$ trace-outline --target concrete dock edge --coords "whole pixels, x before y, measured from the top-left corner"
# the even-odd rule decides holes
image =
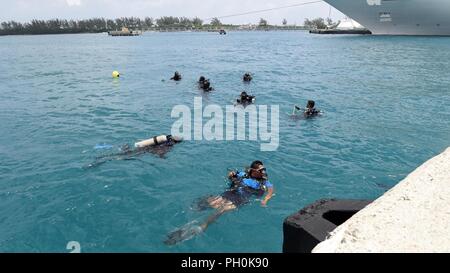
[[[413,252],[426,253],[430,252],[449,253],[450,249],[450,147],[446,151],[424,163],[394,187],[334,230],[329,238],[316,246],[312,253],[332,253],[341,252],[345,253],[362,252],[370,252],[381,253],[392,252],[396,253]]]

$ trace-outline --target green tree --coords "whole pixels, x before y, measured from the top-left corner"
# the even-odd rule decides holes
[[[260,18],[259,25],[260,27],[264,27],[268,26],[268,24],[267,20],[266,20],[262,18]]]
[[[192,27],[193,23],[192,22],[189,18],[185,17],[180,17],[179,20],[179,24],[184,27]]]
[[[203,23],[203,20],[199,19],[201,18],[195,17],[192,21],[193,27],[194,25],[197,29],[198,28],[202,27]]]
[[[210,24],[213,26],[218,27],[222,25],[221,21],[216,17],[212,19]]]
[[[166,16],[165,16],[156,20],[157,25],[160,27],[173,27],[179,24],[180,21],[178,17]]]
[[[85,33],[83,32],[94,33],[103,32],[113,30],[120,30],[123,26],[132,29],[147,29],[152,27],[155,23],[163,27],[176,27],[180,26],[201,28],[203,24],[203,21],[197,17],[192,19],[185,17],[177,18],[179,17],[166,16],[155,20],[149,17],[144,18],[143,20],[137,17],[123,17],[115,19],[95,18],[80,20],[51,19],[49,20],[38,20],[34,19],[27,23],[21,23],[13,21],[4,22],[0,22],[0,35],[34,34],[47,34],[70,33]],[[220,20],[218,25],[221,25]]]
[[[306,19],[305,18],[304,25],[305,27],[311,29],[323,29],[327,28],[327,24],[326,26],[325,21],[323,18],[317,18],[312,20]]]
[[[144,22],[144,27],[147,28],[147,29],[152,27],[154,23],[153,18],[147,17],[145,17]]]
[[[113,20],[109,19],[106,21],[107,29],[108,31],[115,30],[119,29],[118,28],[116,22]],[[70,23],[69,24],[70,26]]]

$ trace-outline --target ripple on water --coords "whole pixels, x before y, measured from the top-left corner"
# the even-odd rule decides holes
[[[210,33],[149,33],[135,39],[112,39],[104,35],[73,35],[6,37],[0,39],[0,125],[0,250],[6,252],[64,252],[68,241],[79,241],[84,252],[281,252],[282,236],[281,224],[285,217],[319,198],[376,198],[403,178],[417,166],[449,145],[450,138],[449,79],[444,72],[449,70],[450,43],[448,38],[418,37],[312,36],[304,32],[231,32],[225,37]],[[194,96],[202,96],[204,105],[215,104],[226,106],[243,90],[257,96],[257,104],[280,106],[280,146],[276,152],[261,152],[259,142],[237,141],[187,141],[174,147],[164,159],[147,154],[134,160],[114,160],[90,169],[82,168],[103,153],[116,152],[121,145],[169,132],[174,121],[170,116],[173,106],[182,104],[192,108]],[[258,200],[232,213],[225,214],[202,235],[174,247],[167,247],[162,242],[169,231],[194,220],[202,221],[211,211],[197,212],[190,208],[198,197],[221,193],[226,187],[227,169],[243,168],[256,159],[264,160],[277,194],[266,208],[260,208]],[[325,115],[312,119],[293,119],[288,116],[294,104],[303,106],[312,98]],[[211,79],[216,91],[205,95],[197,89],[196,81],[201,74]],[[255,76],[251,84],[243,85],[241,76],[248,70]],[[184,77],[179,84],[168,80],[177,69]],[[109,151],[99,151],[92,148],[103,143],[113,146]],[[111,79],[112,70],[120,70],[121,79]]]

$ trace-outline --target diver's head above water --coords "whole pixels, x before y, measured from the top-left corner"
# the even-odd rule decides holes
[[[250,73],[248,72],[244,74],[243,79],[244,82],[250,82],[252,79],[252,77]]]
[[[237,100],[237,103],[241,104],[245,106],[253,103],[254,102],[255,96],[248,95],[246,91],[242,91],[244,92],[241,92],[240,96]]]
[[[174,76],[170,79],[176,81],[180,81],[182,79],[181,75],[177,70],[174,74]]]
[[[199,88],[203,90],[204,91],[208,92],[213,90],[213,88],[211,86],[210,80],[208,79],[203,79],[203,81],[201,80],[199,80]]]
[[[178,143],[183,141],[183,138],[180,136],[176,136],[168,135],[167,137],[168,141],[171,141],[175,143]]]
[[[211,91],[212,88],[210,87],[210,83],[209,79],[207,79],[203,76],[201,76],[198,81],[198,85],[199,89],[201,89],[205,91]]]
[[[257,160],[253,162],[252,163],[248,172],[249,177],[258,180],[267,180],[268,176],[266,170],[266,169],[261,161]]]
[[[313,109],[315,106],[315,101],[311,100],[308,100],[306,108],[309,109]]]

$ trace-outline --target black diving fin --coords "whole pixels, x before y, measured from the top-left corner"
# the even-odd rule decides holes
[[[203,228],[199,225],[197,221],[193,221],[173,231],[168,234],[166,240],[163,242],[167,245],[175,245],[182,242],[190,239],[199,234],[203,232]]]

